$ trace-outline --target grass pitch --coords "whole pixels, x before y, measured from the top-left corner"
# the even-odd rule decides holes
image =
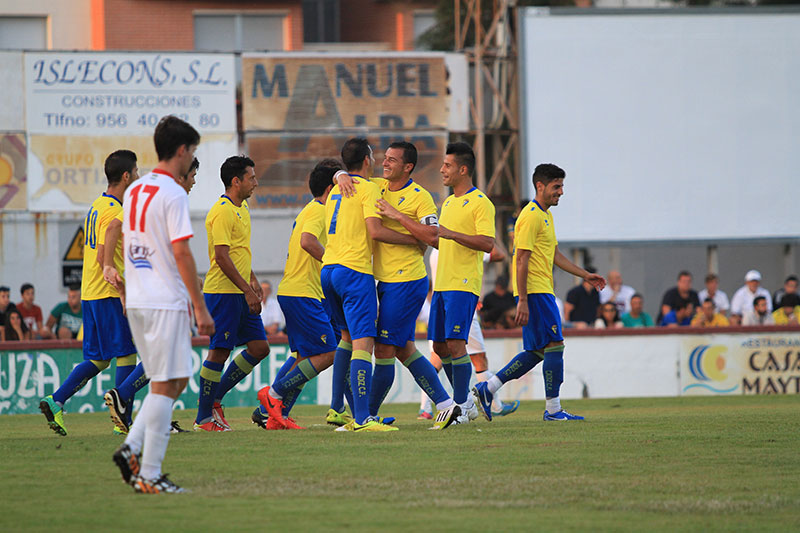
[[[189,495],[139,496],[123,484],[110,456],[121,439],[112,435],[107,414],[66,414],[68,438],[51,433],[42,415],[0,416],[0,531],[94,531],[267,530],[432,531],[719,530],[797,530],[800,526],[800,460],[797,449],[800,432],[800,395],[566,401],[567,409],[587,417],[587,422],[546,423],[541,420],[543,402],[524,402],[517,413],[488,423],[484,419],[440,432],[426,431],[431,422],[416,420],[416,405],[387,405],[381,414],[398,416],[399,432],[376,434],[335,433],[323,421],[326,409],[320,406],[297,406],[296,418],[308,431],[265,431],[249,423],[250,409],[230,409],[225,414],[234,432],[173,434],[163,469],[180,485],[193,490]],[[178,411],[175,416],[185,428],[191,427],[192,411]]]

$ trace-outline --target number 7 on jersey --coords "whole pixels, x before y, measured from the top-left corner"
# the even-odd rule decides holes
[[[160,188],[155,185],[148,185],[140,184],[131,189],[131,203],[130,226],[131,231],[135,231],[137,212],[137,206],[140,193],[147,196],[141,211],[140,226],[139,231],[143,233],[145,230],[146,214],[149,206],[153,198]]]

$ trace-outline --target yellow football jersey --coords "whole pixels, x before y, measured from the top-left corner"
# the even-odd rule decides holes
[[[457,243],[453,240],[439,238],[439,254],[434,291],[465,291],[480,296],[483,272],[483,251],[470,249]],[[444,202],[441,210],[440,225],[453,231],[470,235],[481,235],[495,238],[495,207],[483,192],[474,187],[461,196],[450,195]]]
[[[251,221],[247,201],[243,200],[241,206],[237,207],[227,195],[222,195],[208,213],[205,221],[205,225],[207,233],[210,267],[205,279],[203,290],[206,293],[235,293],[242,294],[241,290],[225,275],[215,260],[215,245],[228,245],[230,257],[237,270],[246,282],[250,282],[252,254],[250,249],[251,229]]]
[[[555,249],[558,243],[556,238],[552,214],[548,211],[543,210],[535,200],[528,203],[521,212],[516,222],[514,231],[515,239],[515,247],[511,269],[513,293],[517,296],[516,272],[517,250],[522,249],[531,251],[528,267],[527,294],[540,293],[554,294],[553,279],[553,269]]]
[[[94,201],[84,221],[85,240],[84,244],[81,289],[81,300],[96,300],[111,297],[118,298],[119,294],[113,286],[104,281],[102,267],[98,262],[97,249],[99,244],[105,244],[105,234],[109,224],[114,218],[119,218],[122,213],[122,206],[120,200],[104,192],[99,198]],[[122,244],[120,239],[117,243],[114,258],[114,264],[121,276],[124,271],[124,262],[122,254]]]
[[[344,266],[356,271],[372,275],[372,240],[366,228],[366,218],[379,216],[376,211],[375,204],[380,197],[380,190],[377,185],[357,175],[353,175],[356,194],[348,199],[340,193],[338,185],[331,190],[325,205],[326,212],[325,229],[327,236],[327,244],[322,266],[336,264]]]
[[[295,219],[289,242],[287,258],[283,277],[278,287],[277,295],[286,296],[316,298],[320,301],[323,297],[320,278],[321,263],[314,258],[301,247],[301,237],[304,232],[314,235],[324,247],[327,241],[325,229],[325,205],[315,199],[308,203],[302,210]]]
[[[426,272],[423,253],[418,246],[393,244],[375,241],[374,245],[374,276],[378,281],[391,282],[402,282],[419,280],[426,276]],[[389,181],[381,178],[372,180],[380,187],[382,198],[402,213],[414,220],[424,224],[428,224],[436,221],[437,209],[430,193],[411,179],[399,191],[392,191],[388,189]],[[382,223],[387,228],[405,234],[411,234],[402,224],[387,217],[382,217]]]

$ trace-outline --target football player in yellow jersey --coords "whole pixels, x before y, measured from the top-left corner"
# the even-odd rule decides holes
[[[470,146],[462,142],[448,144],[441,170],[444,185],[453,188],[453,193],[443,203],[439,222],[438,261],[429,319],[428,338],[433,341],[434,351],[440,356],[445,371],[453,386],[455,402],[459,404],[462,414],[458,419],[458,423],[466,423],[478,416],[477,409],[468,390],[472,369],[466,346],[473,315],[478,302],[482,283],[484,253],[491,253],[495,243],[495,208],[485,194],[472,185],[472,176],[475,166],[475,156]]]
[[[210,265],[203,288],[204,298],[215,324],[215,333],[209,344],[209,353],[200,370],[198,411],[194,426],[195,430],[214,431],[227,431],[231,429],[224,417],[221,400],[227,392],[252,371],[254,367],[270,353],[266,334],[260,319],[262,288],[251,268],[252,256],[250,247],[251,237],[250,215],[247,202],[258,183],[254,169],[254,162],[246,156],[231,156],[223,163],[220,170],[221,179],[225,187],[225,192],[210,210],[206,218],[206,226]],[[233,348],[244,344],[248,347],[236,356],[223,375],[221,371]]]
[[[289,242],[284,275],[278,287],[277,298],[286,320],[286,330],[291,351],[297,353],[297,357],[289,357],[275,377],[271,386],[262,388],[258,395],[261,406],[252,414],[252,420],[265,429],[302,429],[289,417],[289,413],[303,386],[333,363],[337,340],[328,312],[324,308],[320,272],[327,236],[325,224],[325,203],[333,186],[333,174],[342,168],[337,160],[325,159],[316,165],[309,177],[309,187],[314,199],[305,206],[295,219]],[[276,415],[280,404],[280,416],[264,416],[270,413],[270,407]]]
[[[564,346],[559,312],[554,298],[553,265],[590,283],[599,291],[605,286],[605,279],[597,274],[591,273],[569,261],[558,249],[553,220],[550,208],[557,205],[563,193],[565,172],[554,164],[540,164],[534,170],[532,179],[536,192],[535,199],[523,209],[515,224],[515,248],[512,268],[514,293],[518,301],[515,319],[516,324],[523,327],[523,351],[493,377],[473,387],[473,395],[480,405],[482,413],[487,420],[492,420],[491,404],[494,394],[509,380],[520,378],[542,361],[546,404],[543,419],[547,421],[584,420],[581,416],[573,415],[562,409],[559,398],[560,386],[563,380],[563,356]]]
[[[47,419],[50,428],[60,435],[67,434],[63,421],[63,404],[98,373],[108,367],[112,358],[117,358],[115,384],[120,385],[136,366],[136,349],[117,289],[103,280],[104,239],[108,225],[122,210],[121,198],[127,187],[138,178],[137,155],[130,150],[118,150],[107,157],[104,168],[108,183],[107,189],[91,206],[85,218],[84,225],[85,236],[81,291],[84,326],[83,350],[84,361],[75,367],[68,377],[54,394],[41,399],[40,409]],[[121,271],[122,253],[120,247],[115,249],[115,259]]]
[[[117,433],[127,434],[131,424],[133,403],[136,393],[148,384],[149,380],[145,374],[143,365],[140,361],[134,369],[122,383],[116,383],[116,386],[104,394],[104,400]],[[124,306],[124,282],[117,269],[124,266],[121,261],[117,263],[115,259],[115,252],[118,242],[121,243],[122,226],[122,211],[120,211],[114,220],[110,222],[105,234],[105,248],[103,264],[103,275],[106,281],[117,288]],[[194,158],[186,175],[176,181],[185,189],[188,195],[195,184],[195,177],[199,168],[199,159]],[[171,424],[171,431],[175,433],[187,432],[179,426],[178,420],[173,420]],[[119,250],[123,249],[120,243]]]
[[[436,405],[439,412],[434,425],[437,430],[447,428],[462,412],[443,387],[432,364],[417,349],[415,343],[415,322],[428,293],[428,280],[424,263],[424,246],[408,246],[375,241],[373,248],[373,265],[379,303],[374,372],[372,378],[369,403],[369,415],[378,418],[378,411],[394,380],[394,362],[395,356],[409,369],[417,383]],[[381,187],[381,198],[377,203],[385,227],[401,233],[411,235],[424,245],[437,245],[438,225],[437,209],[429,192],[412,180],[411,175],[417,163],[417,149],[412,143],[399,141],[393,143],[386,149],[383,164],[383,178],[371,180]],[[338,182],[342,188],[348,179],[344,177]]]

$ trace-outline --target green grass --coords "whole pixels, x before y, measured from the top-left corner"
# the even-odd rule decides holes
[[[231,409],[226,414],[235,431],[226,434],[173,434],[164,467],[174,481],[192,490],[191,495],[138,496],[122,483],[110,456],[121,440],[111,435],[111,425],[105,414],[66,414],[68,438],[50,432],[42,415],[0,416],[0,531],[109,530],[291,530],[517,531],[624,530],[797,530],[800,526],[800,462],[797,443],[800,432],[800,395],[567,401],[567,408],[589,418],[583,423],[543,423],[541,402],[525,402],[516,414],[488,423],[483,420],[439,432],[426,431],[430,423],[415,420],[415,405],[386,405],[383,415],[397,415],[400,432],[377,434],[334,433],[323,424],[324,407],[298,406],[295,418],[309,431],[264,431],[249,423],[249,409]],[[191,426],[192,411],[175,413],[185,428]]]

